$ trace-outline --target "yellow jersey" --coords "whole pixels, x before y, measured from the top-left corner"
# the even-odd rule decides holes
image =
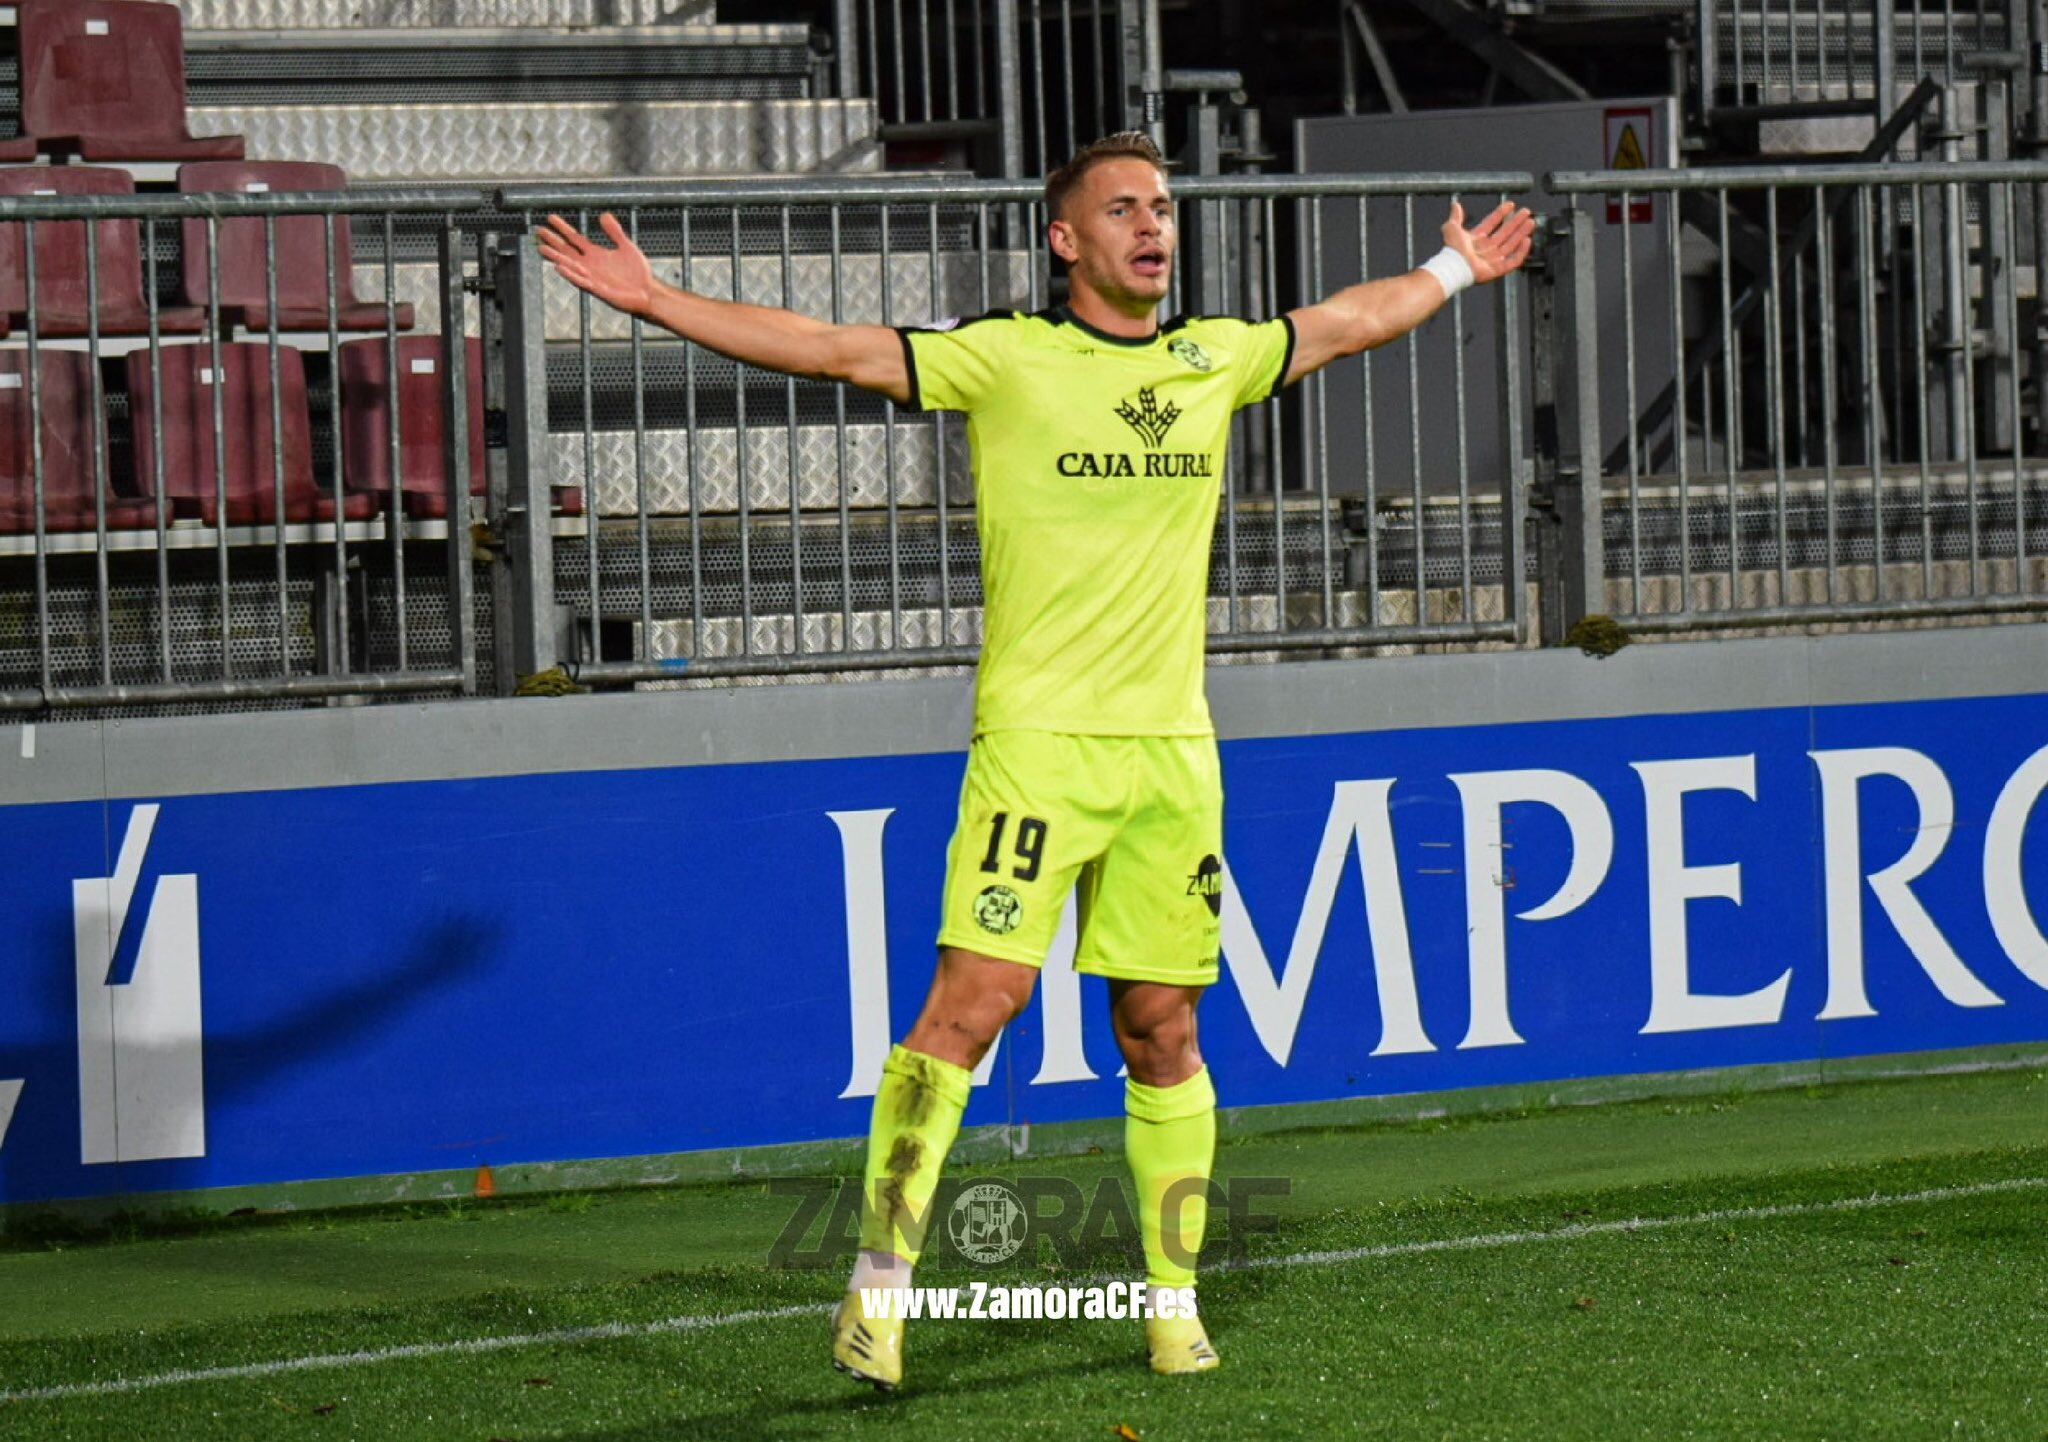
[[[1212,733],[1203,685],[1210,553],[1232,414],[1277,392],[1285,379],[1295,342],[1291,322],[1202,317],[1177,318],[1142,340],[1107,335],[1062,309],[1030,314],[1005,311],[936,327],[901,329],[913,409],[965,413],[975,487],[985,603],[982,653],[976,684],[975,733],[1025,729],[1087,735],[1180,736]]]

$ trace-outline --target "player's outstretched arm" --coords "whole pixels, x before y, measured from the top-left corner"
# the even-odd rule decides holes
[[[1415,329],[1446,304],[1450,294],[1435,270],[1441,263],[1433,260],[1429,266],[1400,276],[1349,286],[1319,303],[1289,313],[1295,328],[1295,347],[1286,380],[1289,384],[1340,358],[1390,343]],[[1535,224],[1532,214],[1506,201],[1469,230],[1465,227],[1462,206],[1454,200],[1442,233],[1446,247],[1470,267],[1473,284],[1486,284],[1522,266],[1529,252]]]
[[[715,299],[672,287],[655,278],[648,260],[611,213],[598,218],[610,247],[600,245],[555,214],[535,232],[541,256],[569,281],[603,302],[724,355],[763,368],[813,378],[847,382],[905,404],[910,398],[909,378],[900,338],[892,328],[875,325],[835,325],[783,309]]]

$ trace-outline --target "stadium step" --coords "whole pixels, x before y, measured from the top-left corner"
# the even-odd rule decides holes
[[[826,93],[811,27],[800,24],[769,25],[676,25],[583,29],[524,27],[425,32],[408,28],[186,32],[187,90],[190,105],[375,104],[781,99],[804,98]]]
[[[584,27],[713,22],[716,12],[716,0],[181,0],[187,30],[277,30],[299,28],[357,29],[376,27],[468,28],[473,27]]]
[[[188,114],[197,134],[230,133],[245,135],[249,153],[271,159],[322,161],[340,165],[354,181],[498,179],[507,176],[576,180],[654,173],[700,177],[761,173],[868,173],[882,169],[873,103],[863,100],[763,100],[609,103],[319,106],[193,106]]]
[[[1030,256],[1018,250],[970,254],[941,252],[935,272],[930,255],[895,253],[889,264],[889,315],[884,315],[880,260],[876,254],[843,254],[836,263],[840,320],[847,323],[920,325],[942,318],[974,315],[1002,305],[1027,305]],[[785,295],[782,258],[771,255],[742,255],[737,296],[730,258],[697,256],[690,265],[687,288],[703,295],[790,308],[821,319],[832,319],[836,264],[829,255],[797,254],[789,262],[789,289]],[[406,262],[393,267],[393,292],[415,306],[425,329],[439,330],[438,267]],[[571,341],[581,338],[580,294],[564,282],[550,280],[545,297],[546,334],[550,340]],[[596,341],[626,340],[632,334],[629,318],[608,306],[591,304],[590,335]],[[363,263],[359,249],[355,293],[366,300],[384,300],[382,263]],[[671,284],[684,285],[680,260],[655,256],[656,276]]]
[[[644,428],[680,430],[688,426],[777,425],[786,424],[793,408],[798,424],[830,424],[842,415],[851,422],[881,421],[888,403],[872,393],[740,365],[712,351],[687,346],[660,331],[641,348],[637,386],[631,345],[619,342],[593,343],[589,353],[592,424],[598,431],[631,430],[637,417]],[[559,433],[583,430],[583,352],[579,346],[553,345],[546,354],[550,429]]]
[[[845,490],[840,489],[840,434],[836,426],[807,424],[795,427],[797,499],[800,510],[885,509],[892,499],[903,508],[936,506],[942,468],[948,504],[968,505],[973,497],[964,426],[907,415],[894,426],[871,422],[849,424],[844,430]],[[740,439],[746,440],[747,506],[752,513],[789,510],[791,429],[785,422],[763,423],[739,431],[733,427],[702,427],[697,432],[697,472],[693,507],[689,432],[659,429],[644,434],[645,507],[649,515],[737,513]],[[635,482],[636,445],[632,433],[613,431],[592,435],[587,467],[582,434],[551,435],[549,483],[582,487],[594,475],[595,510],[602,516],[636,516],[642,503]]]
[[[1721,6],[1717,34],[1717,48],[1723,67],[1732,67],[1739,46],[1747,79],[1761,81],[1766,55],[1774,78],[1783,78],[1796,53],[1802,77],[1819,78],[1817,58],[1824,43],[1828,78],[1841,79],[1845,65],[1867,94],[1874,71],[1875,37],[1868,8],[1822,10],[1798,5],[1781,6],[1774,0],[1753,0],[1740,7],[1739,27],[1734,13]],[[2010,48],[2003,15],[1968,10],[1949,17],[1937,5],[1913,6],[1901,2],[1894,7],[1893,40],[1897,77],[1908,85],[1927,73],[1945,73],[1951,48],[1961,70],[1972,55]],[[1732,68],[1723,71],[1732,80]]]
[[[1727,111],[1730,118],[1740,118],[1745,110],[1783,112],[1774,116],[1758,114],[1753,121],[1758,151],[1764,157],[1810,158],[1857,155],[1876,135],[1878,123],[1866,89],[1859,105],[1846,80],[1831,80],[1824,85],[1805,80],[1795,85],[1781,77],[1766,85],[1751,83],[1758,104]],[[1951,89],[1951,114],[1963,133],[1964,159],[1982,157],[1981,86],[1975,81],[1959,81]],[[1921,136],[1911,128],[1902,137],[1895,153],[1900,160],[1920,159]]]
[[[807,607],[802,620],[803,652],[822,653],[978,645],[982,638],[983,614],[977,586],[944,610],[928,602],[925,585],[906,585],[901,609],[892,614],[871,579],[850,622],[837,606]],[[797,617],[788,610],[786,581],[779,610],[750,617],[706,615],[700,627],[691,619],[656,619],[648,630],[646,656],[654,662],[676,662],[679,680],[688,674],[688,661],[786,654],[799,650]],[[1271,593],[1244,593],[1237,599],[1234,622],[1229,597],[1211,594],[1206,603],[1208,633],[1268,634],[1322,624],[1320,592],[1290,594],[1286,607],[1288,626],[1280,626],[1280,599]],[[1381,592],[1376,615],[1371,594],[1353,589],[1333,590],[1331,624],[1348,629],[1418,623],[1414,593]],[[1461,619],[1458,607],[1432,588],[1426,621],[1438,624]],[[1499,619],[1500,593],[1498,586],[1475,590],[1480,620]],[[819,550],[813,560],[820,573],[836,568],[836,551]],[[614,619],[630,618],[622,593],[616,606],[608,595],[604,609]],[[1249,655],[1234,660],[1253,663],[1262,658]],[[653,682],[640,687],[663,687],[675,683]]]

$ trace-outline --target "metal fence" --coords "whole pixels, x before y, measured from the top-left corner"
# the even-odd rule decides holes
[[[24,269],[0,363],[0,709],[279,704],[323,696],[497,690],[562,663],[587,683],[617,685],[969,664],[981,635],[980,549],[964,424],[850,389],[744,367],[591,303],[541,265],[527,232],[549,210],[585,223],[614,209],[672,283],[842,322],[902,324],[1056,304],[1037,185],[1018,181],[890,180],[374,194],[0,199],[0,239]],[[2048,164],[2000,163],[1557,174],[1548,184],[1573,202],[1526,278],[1467,295],[1411,338],[1335,366],[1236,419],[1210,562],[1209,646],[1219,653],[1526,642],[1563,640],[1575,618],[1606,612],[1637,632],[2041,609],[2048,603],[2048,461],[2037,377],[2048,376],[2026,257],[2041,254]],[[1184,182],[1169,312],[1274,315],[1426,256],[1452,195],[1477,214],[1529,175],[1223,177]],[[481,333],[479,350],[448,345],[427,392],[394,386],[384,407],[342,372],[352,326],[391,378],[418,354],[382,300],[409,299],[425,332]],[[316,306],[294,318],[287,294],[311,270]],[[1641,207],[1677,223],[1630,225]]]
[[[579,544],[558,552],[550,592],[520,590],[518,672],[576,660],[581,680],[633,681],[970,662],[979,640],[982,598],[972,484],[961,418],[905,413],[881,398],[735,365],[592,306],[521,247],[500,270],[499,299],[507,311],[511,469],[535,500],[558,484],[589,485],[594,518]],[[1442,476],[1383,476],[1370,455],[1332,446],[1327,376],[1237,419],[1211,571],[1210,631],[1216,651],[1516,638],[1521,615],[1520,565],[1517,464],[1475,469],[1462,442]],[[522,188],[502,192],[503,208],[535,219],[557,211],[585,225],[612,209],[669,280],[715,296],[790,307],[837,322],[913,325],[1001,308],[1032,312],[1051,304],[1038,187],[997,182],[667,187],[660,192]],[[1180,251],[1167,309],[1274,313],[1319,297],[1326,280],[1320,252],[1286,275],[1279,258],[1296,237],[1359,253],[1369,223],[1415,247],[1441,220],[1417,214],[1417,198],[1462,195],[1476,205],[1532,183],[1526,174],[1460,176],[1237,178],[1184,183],[1177,193],[1203,237]],[[1439,436],[1487,433],[1488,453],[1520,458],[1528,425],[1522,406],[1467,406],[1464,370],[1453,364],[1431,420]],[[1520,395],[1520,316],[1513,284],[1474,302],[1504,328],[1497,394]],[[1411,385],[1418,365],[1413,339],[1402,343]]]
[[[336,372],[345,327],[382,348],[382,376],[399,376],[399,313],[386,307],[380,321],[346,307],[347,278],[381,274],[381,295],[394,294],[395,230],[425,235],[437,253],[431,294],[450,334],[464,332],[462,216],[482,207],[481,193],[385,191],[373,196],[242,193],[199,196],[19,196],[0,199],[0,243],[11,278],[12,338],[0,362],[0,709],[156,705],[475,689],[476,649],[470,618],[470,447],[453,444],[471,418],[466,347],[447,347],[440,404],[451,419],[442,510],[456,522],[411,520],[400,482],[417,468],[400,443],[414,428],[398,383],[380,413],[390,489],[370,495],[344,467],[342,384]],[[279,287],[281,275],[313,280],[324,300],[308,315]],[[263,292],[248,296],[251,263]]]
[[[1560,290],[1554,331],[1561,397],[1555,470],[1562,534],[1560,588],[1568,611],[1612,613],[1636,630],[2041,608],[2048,603],[2048,497],[2038,393],[2022,377],[2048,374],[2037,338],[2030,366],[2021,351],[2019,237],[2039,221],[2048,165],[1983,163],[1553,174],[1550,189],[1575,198],[1550,258]],[[1623,225],[1620,252],[1602,265],[1591,242],[1597,211],[1632,213],[1642,205],[1677,206],[1704,245],[1689,254],[1676,226],[1654,251]],[[1619,330],[1597,326],[1590,297],[1619,291],[1626,299]],[[1636,299],[1650,279],[1671,296],[1669,318],[1643,316]],[[1661,320],[1669,357],[1647,356],[1639,338]],[[1654,390],[1638,381],[1653,366],[1672,379]]]

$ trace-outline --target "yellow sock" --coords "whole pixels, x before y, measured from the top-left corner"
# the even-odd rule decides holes
[[[1150,1285],[1184,1287],[1194,1284],[1194,1264],[1206,1228],[1207,1188],[1215,1142],[1215,1091],[1206,1066],[1191,1077],[1171,1087],[1155,1088],[1128,1079],[1126,1093],[1126,1152],[1138,1195],[1140,1229]]]
[[[970,1071],[955,1064],[896,1045],[889,1054],[875,1099],[865,1167],[860,1245],[867,1250],[898,1255],[914,1264],[922,1249],[932,1201],[943,1163],[955,1137],[971,1088]]]

